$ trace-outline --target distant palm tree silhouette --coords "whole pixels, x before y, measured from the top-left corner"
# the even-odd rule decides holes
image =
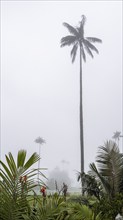
[[[111,137],[116,140],[114,141],[117,142],[118,148],[119,146],[119,141],[122,136],[123,138],[123,135],[121,135],[121,132],[117,131],[113,133],[115,134]]]
[[[75,60],[76,56],[78,48],[79,48],[80,52],[80,146],[81,164],[81,171],[83,174],[84,170],[84,142],[83,125],[83,116],[82,97],[82,57],[85,63],[86,61],[86,57],[85,50],[92,58],[94,57],[92,51],[94,51],[97,53],[99,53],[97,49],[92,43],[97,43],[95,42],[102,43],[102,40],[94,37],[85,37],[84,34],[84,27],[86,19],[87,18],[83,15],[82,14],[82,18],[79,24],[79,26],[75,27],[72,26],[67,23],[63,23],[63,24],[68,30],[71,34],[61,39],[61,47],[68,46],[73,46],[71,52],[72,64]]]
[[[39,158],[40,156],[40,152],[42,143],[43,144],[47,142],[43,139],[44,138],[39,137],[35,139],[35,143],[38,143],[39,145]],[[40,158],[38,161],[38,183],[39,181],[39,174],[40,162]]]

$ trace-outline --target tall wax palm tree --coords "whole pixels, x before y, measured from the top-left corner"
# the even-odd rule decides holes
[[[85,50],[92,58],[94,57],[92,51],[95,51],[96,53],[100,53],[99,52],[95,46],[91,43],[101,43],[102,41],[103,40],[93,37],[85,37],[84,33],[84,29],[86,18],[83,14],[82,17],[82,18],[79,24],[79,26],[75,27],[72,26],[67,23],[63,23],[63,24],[68,30],[71,34],[61,39],[61,47],[68,46],[72,46],[71,54],[72,62],[72,63],[74,62],[76,57],[77,51],[79,48],[80,58],[80,108],[80,130],[80,147],[81,165],[81,171],[83,174],[84,170],[84,143],[83,124],[83,114],[82,95],[82,58],[86,63],[86,57]]]

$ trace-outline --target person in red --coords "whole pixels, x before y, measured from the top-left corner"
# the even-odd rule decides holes
[[[46,195],[46,187],[44,186],[42,187],[41,187],[40,191],[45,199]]]

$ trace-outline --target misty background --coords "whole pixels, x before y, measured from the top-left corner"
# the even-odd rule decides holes
[[[1,1],[1,159],[5,162],[5,154],[11,151],[15,158],[19,149],[26,149],[29,156],[34,152],[38,152],[39,146],[33,141],[39,136],[45,139],[46,143],[41,146],[41,167],[49,168],[44,172],[48,178],[54,170],[65,170],[68,174],[73,186],[77,184],[76,176],[76,172],[80,170],[80,153],[79,130],[79,54],[72,65],[70,55],[71,47],[60,48],[60,42],[61,38],[69,34],[67,30],[62,24],[66,22],[74,26],[78,25],[83,13],[87,19],[85,26],[85,36],[90,37],[96,37],[102,39],[103,43],[96,45],[99,51],[99,55],[94,54],[94,60],[87,56],[87,61],[83,65],[83,102],[85,157],[85,171],[89,171],[89,163],[94,162],[98,150],[98,146],[102,145],[107,140],[111,139],[115,131],[123,131],[122,126],[122,27],[122,1],[30,1]],[[122,150],[122,137],[119,143],[120,150]]]

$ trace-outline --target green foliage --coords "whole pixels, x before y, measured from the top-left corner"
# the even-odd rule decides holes
[[[100,220],[99,213],[96,217],[94,213],[88,206],[79,204],[80,203],[68,203],[66,207],[66,215],[64,219],[65,220]]]
[[[64,200],[64,198],[60,197],[56,192],[54,195],[50,195],[46,197],[48,198],[44,198],[37,196],[35,206],[34,203],[31,207],[31,211],[29,215],[27,216],[26,214],[24,215],[23,216],[25,220],[52,220],[59,219],[60,220],[65,219],[61,217],[64,216],[63,208],[65,203]],[[60,215],[60,219],[59,217]]]
[[[90,164],[90,167],[92,172],[95,176],[98,181],[100,181],[101,184],[103,189],[103,192],[107,194],[108,197],[110,197],[110,199],[114,198],[117,193],[123,192],[123,176],[122,178],[123,170],[123,154],[120,153],[118,147],[115,142],[111,141],[107,141],[104,145],[104,146],[99,147],[99,151],[96,162],[97,162],[97,168],[96,165],[94,163]]]
[[[101,186],[101,198],[99,202],[95,204],[95,208],[93,205],[93,209],[94,207],[96,212],[97,212],[101,211],[101,215],[103,219],[110,220],[114,220],[117,214],[122,212],[123,206],[123,154],[120,153],[118,147],[116,143],[112,141],[107,141],[104,145],[104,146],[99,147],[99,151],[98,153],[96,163],[97,161],[97,167],[94,163],[90,164],[91,171],[91,175],[95,176],[96,181],[100,182]]]
[[[117,214],[119,213],[123,216],[123,198],[122,187],[123,161],[123,155],[119,153],[117,146],[114,142],[107,142],[105,146],[101,147],[99,154],[97,160],[98,169],[95,164],[91,164],[91,170],[88,174],[82,173],[84,174],[79,173],[79,178],[84,184],[85,195],[64,197],[59,195],[58,193],[44,197],[37,195],[33,190],[35,186],[37,185],[35,181],[35,177],[37,174],[38,169],[30,169],[33,164],[38,161],[39,157],[35,152],[26,162],[26,151],[22,150],[18,152],[17,159],[17,164],[15,161],[12,154],[10,152],[6,158],[6,164],[1,161],[0,162],[1,167],[0,172],[0,220],[68,220],[114,220]],[[32,190],[35,195],[31,195]]]
[[[101,192],[101,188],[100,183],[96,180],[94,176],[90,174],[85,174],[84,172],[82,173],[79,172],[78,175],[78,181],[81,180],[83,187],[83,193],[85,193],[90,196],[94,196],[99,200],[100,200]]]
[[[24,213],[28,214],[30,211],[29,203],[32,198],[30,195],[31,190],[37,185],[35,181],[35,177],[37,174],[37,169],[30,169],[32,165],[38,161],[39,160],[39,156],[35,152],[26,162],[26,151],[21,149],[18,153],[17,158],[17,164],[15,161],[12,154],[10,152],[9,154],[5,156],[7,165],[1,161],[0,162],[1,169],[0,170],[0,191],[1,189],[0,196],[0,205],[1,203],[0,210],[1,220],[14,220],[23,219],[22,217],[22,213]]]
[[[65,197],[59,196],[56,192],[54,195],[50,195],[45,199],[45,203],[41,197],[37,197],[37,202],[35,207],[32,206],[31,209],[30,215],[27,216],[26,214],[24,215],[23,216],[25,220],[82,220],[80,219],[87,220],[100,220],[100,214],[95,214],[93,210],[86,205],[79,204],[78,202],[70,200],[65,201],[64,198]],[[35,213],[34,211],[35,209]]]
[[[123,212],[122,214],[123,209],[122,211],[123,207],[123,194],[117,194],[111,201],[108,196],[107,198],[106,196],[101,199],[100,202],[94,204],[93,208],[95,211],[96,212],[100,212],[101,214],[102,219],[109,220],[114,220],[117,214],[120,213],[122,216]]]

